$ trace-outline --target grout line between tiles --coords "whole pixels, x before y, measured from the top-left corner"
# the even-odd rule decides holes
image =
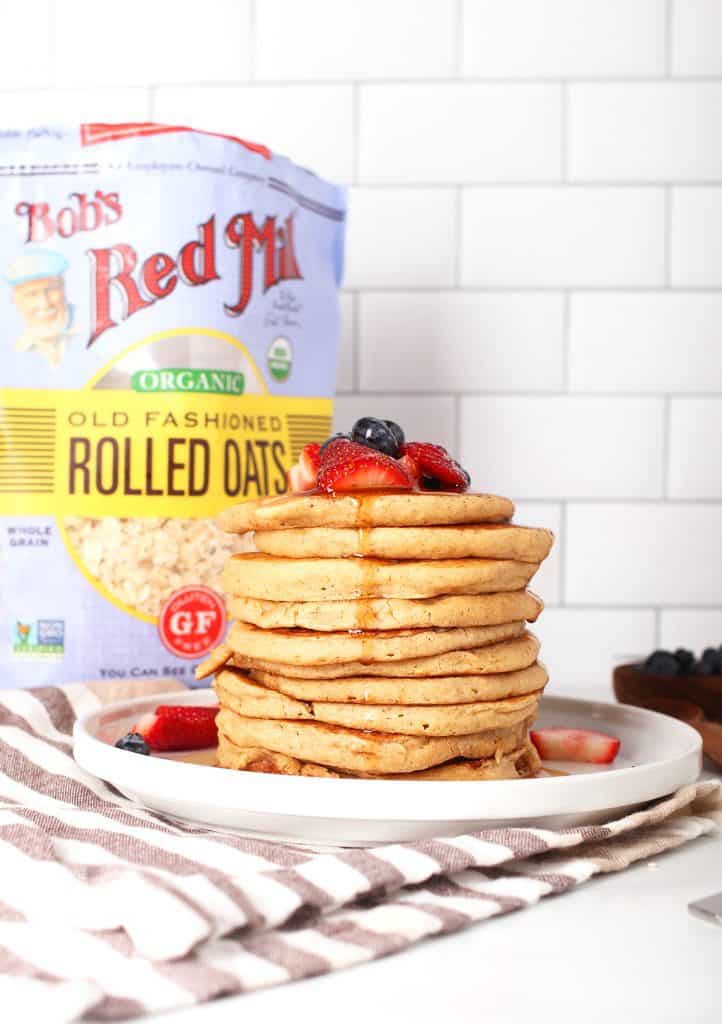
[[[568,601],[563,605],[545,601],[545,610],[554,607],[561,610],[572,611],[602,612],[606,611],[631,612],[666,612],[670,611],[681,612],[722,612],[722,604],[706,604],[697,602],[689,603],[662,603],[654,605],[647,603],[639,603],[599,602]]]
[[[461,285],[462,247],[462,221],[463,199],[463,189],[457,185],[455,192],[455,237],[454,260],[454,280],[457,290]]]
[[[386,294],[394,294],[400,297],[408,293],[422,292],[429,295],[451,296],[458,292],[482,295],[521,295],[525,296],[559,294],[566,289],[570,293],[582,296],[589,295],[622,293],[628,296],[650,296],[661,297],[664,291],[661,285],[656,287],[642,286],[601,286],[597,287],[583,286],[570,288],[562,283],[556,286],[534,285],[499,285],[495,286],[473,285],[458,287],[440,283],[416,286],[405,283],[394,285],[344,285],[342,290],[346,292],[357,290],[371,295],[375,293]],[[705,295],[716,295],[722,299],[722,282],[721,286],[697,287],[680,287],[669,289],[678,297]]]
[[[424,77],[377,78],[373,77],[343,77],[285,78],[270,76],[254,77],[253,85],[280,87],[295,89],[306,87],[339,87],[351,85],[355,82],[376,87],[417,86],[505,86],[510,88],[547,87],[557,85],[574,85],[578,84],[620,87],[633,87],[639,85],[660,85],[665,79],[659,76],[630,76],[604,77],[584,76],[518,77],[440,76],[428,75]],[[163,82],[163,86],[169,88],[231,88],[248,81],[235,79],[177,79]],[[722,83],[722,73],[709,74],[681,74],[673,76],[673,84],[681,85],[712,85]],[[41,85],[35,86],[9,84],[0,86],[0,93],[39,92],[48,88]],[[119,81],[108,87],[121,88],[137,85],[137,81]],[[71,90],[76,86],[63,86]]]
[[[665,500],[669,498],[670,456],[671,404],[671,400],[669,395],[664,395],[663,418],[662,447],[662,495]]]
[[[560,172],[561,184],[567,184],[569,181],[569,156],[568,133],[569,107],[569,89],[567,83],[561,84],[560,113],[560,144],[561,148],[560,159]]]
[[[249,51],[249,55],[248,76],[250,81],[255,81],[257,66],[257,48],[258,44],[257,25],[257,13],[256,0],[250,0],[249,23],[249,38],[250,42]]]
[[[50,2],[48,8],[48,31],[49,37],[48,60],[49,80],[54,91],[56,87],[57,75],[57,11],[55,2]]]
[[[360,165],[361,113],[361,97],[359,84],[356,81],[353,85],[352,96],[352,136],[353,142],[352,165],[352,184],[357,185],[359,181]]]
[[[517,177],[503,178],[458,178],[452,181],[424,180],[409,181],[390,178],[386,180],[370,179],[359,181],[359,186],[369,190],[379,189],[394,190],[420,190],[435,191],[448,190],[461,186],[479,191],[520,190],[524,189],[538,191],[550,190],[601,191],[658,190],[662,195],[667,187],[698,189],[722,189],[722,178],[686,178],[675,179],[667,177],[651,178],[585,178],[563,179],[555,176],[521,178]]]
[[[563,501],[570,505],[590,507],[596,506],[605,507],[615,506],[632,508],[656,506],[662,509],[674,507],[686,508],[705,507],[714,508],[722,512],[722,495],[718,498],[674,498],[664,499],[660,497],[637,497],[628,495],[617,497],[581,497],[557,495],[553,497],[522,493],[515,495],[515,501],[527,503],[548,504],[558,504]]]
[[[534,399],[565,398],[581,398],[591,400],[618,400],[622,403],[639,400],[658,400],[667,397],[679,400],[696,400],[717,399],[722,397],[722,391],[668,393],[661,391],[634,391],[624,392],[617,390],[594,391],[575,389],[568,391],[557,389],[522,390],[507,388],[501,385],[492,389],[469,389],[451,386],[439,390],[439,386],[406,388],[397,384],[386,387],[366,387],[363,392],[371,396],[398,395],[422,398],[436,395],[440,393],[457,393],[465,397],[509,399],[525,398]],[[360,296],[366,293],[358,292]]]
[[[574,292],[593,294],[603,294],[646,295],[659,296],[664,290],[663,282],[653,286],[647,285],[596,285],[584,284],[573,286],[561,282],[551,285],[518,283],[506,285],[502,284],[486,285],[474,284],[464,285],[454,288],[446,281],[429,282],[421,285],[412,285],[406,282],[386,285],[377,281],[349,283],[346,288],[372,293],[394,293],[399,294],[459,292],[483,295],[490,294],[558,294],[567,287]],[[711,294],[722,295],[722,277],[718,285],[700,286],[686,286],[670,289],[671,293],[682,295],[700,295]]]
[[[564,290],[563,295],[562,320],[562,392],[569,393],[570,389],[571,369],[570,365],[571,355],[570,321],[571,307],[571,296],[569,290]]]
[[[461,450],[461,397],[456,393],[453,397],[453,429],[454,451],[460,454]]]
[[[360,294],[355,292],[352,296],[352,386],[354,395],[360,393]]]
[[[672,251],[672,220],[673,198],[673,191],[671,186],[667,185],[664,190],[664,238],[663,242],[664,250],[664,286],[666,290],[671,289],[672,285],[671,277]]]
[[[566,567],[567,561],[566,557],[567,551],[567,501],[562,501],[560,508],[560,517],[559,536],[558,540],[559,546],[559,602],[560,606],[566,606]]]
[[[457,78],[463,79],[463,69],[462,65],[463,59],[462,45],[463,33],[463,0],[455,0],[455,26],[454,49],[454,66]]]
[[[674,0],[666,0],[665,13],[665,51],[664,55],[665,73],[665,77],[670,78],[672,74],[673,42],[674,20]]]

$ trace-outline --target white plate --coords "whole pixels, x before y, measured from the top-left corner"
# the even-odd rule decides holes
[[[610,819],[644,802],[665,795],[697,779],[701,765],[701,739],[697,732],[683,723],[658,713],[626,706],[545,696],[536,725],[591,728],[618,736],[622,750],[611,767],[552,763],[548,766],[571,772],[566,776],[504,781],[396,781],[310,778],[240,772],[175,760],[171,757],[133,755],[112,746],[144,712],[152,710],[162,699],[157,697],[122,702],[81,717],[74,726],[75,758],[83,768],[147,807],[182,820],[300,844],[362,846],[453,834],[507,825],[529,825],[556,828]],[[213,690],[196,690],[172,699],[178,704],[213,704]]]

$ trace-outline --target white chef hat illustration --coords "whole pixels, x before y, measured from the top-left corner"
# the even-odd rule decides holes
[[[8,267],[5,274],[6,279],[11,286],[34,280],[58,276],[65,272],[69,266],[69,261],[62,255],[52,250],[37,249],[25,252],[14,260]]]

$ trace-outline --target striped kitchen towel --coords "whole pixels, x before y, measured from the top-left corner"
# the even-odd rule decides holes
[[[71,735],[75,715],[130,692],[115,687],[77,684],[63,689],[0,690],[0,1004],[4,1023],[41,1020],[48,1024],[87,1018],[113,1020],[132,1018],[343,968],[389,954],[426,938],[534,904],[542,897],[571,889],[599,873],[616,871],[712,831],[720,820],[720,783],[700,782],[638,812],[603,825],[557,831],[510,828],[369,849],[316,854],[293,847],[175,823],[143,809],[82,770],[73,761]]]

